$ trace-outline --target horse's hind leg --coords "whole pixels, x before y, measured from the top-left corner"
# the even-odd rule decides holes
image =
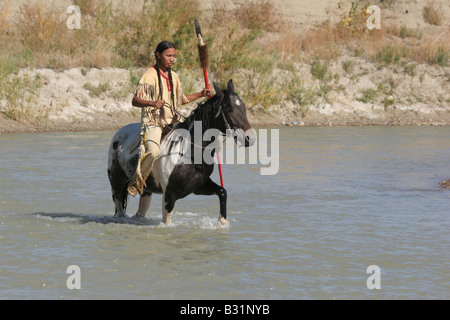
[[[115,217],[124,217],[126,210],[128,193],[127,189],[127,185],[128,179],[124,172],[122,171],[108,169],[108,176],[110,181],[112,194],[112,198],[115,205]]]
[[[127,192],[124,196],[116,198],[113,194],[113,199],[115,206],[115,217],[123,217],[127,216],[125,214],[127,203]]]

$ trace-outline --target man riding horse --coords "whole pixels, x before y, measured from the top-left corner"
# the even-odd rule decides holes
[[[186,104],[197,100],[203,97],[210,96],[211,90],[206,88],[200,92],[189,95],[184,95],[178,75],[172,71],[172,67],[176,60],[176,50],[174,45],[168,41],[161,41],[156,48],[155,53],[156,64],[145,71],[138,83],[132,102],[133,106],[141,108],[141,151],[140,158],[136,173],[133,179],[128,186],[128,192],[134,197],[138,192],[142,195],[145,182],[152,169],[155,159],[157,159],[160,153],[160,146],[162,133],[167,126],[178,120],[177,114],[177,110],[182,104]]]
[[[257,138],[247,119],[245,105],[235,91],[232,80],[228,81],[227,89],[223,90],[214,84],[216,94],[204,102],[200,103],[184,121],[177,122],[177,108],[182,104],[191,102],[206,96],[210,97],[211,93],[208,87],[197,93],[185,96],[182,90],[179,78],[171,69],[175,59],[176,51],[173,44],[163,40],[155,50],[156,64],[147,70],[140,79],[132,103],[135,107],[141,107],[141,122],[127,125],[118,130],[112,139],[108,153],[108,177],[110,182],[116,217],[125,217],[128,194],[135,195],[140,192],[139,206],[135,217],[140,218],[144,217],[150,205],[152,193],[162,194],[162,222],[169,225],[176,201],[192,193],[199,195],[218,195],[220,202],[220,211],[219,220],[221,224],[227,224],[227,215],[226,211],[227,193],[223,186],[216,184],[210,177],[214,169],[214,164],[202,158],[200,162],[192,161],[182,161],[182,159],[192,159],[197,153],[203,155],[207,149],[210,156],[214,156],[215,149],[210,150],[210,142],[202,141],[196,144],[194,137],[199,133],[203,136],[206,131],[213,130],[219,135],[225,135],[232,131],[235,142],[246,147],[253,145]],[[173,130],[162,140],[163,130],[173,123]],[[202,132],[196,132],[196,123],[200,123]],[[216,135],[215,142],[220,139]]]

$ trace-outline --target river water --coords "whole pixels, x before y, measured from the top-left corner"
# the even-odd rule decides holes
[[[155,195],[146,220],[112,219],[114,211],[106,170],[108,145],[114,132],[19,134],[0,134],[0,299],[384,299],[450,299],[449,253],[450,235],[450,192],[439,188],[438,183],[450,177],[450,127],[298,127],[293,128],[272,128],[279,131],[279,172],[274,175],[261,175],[261,164],[224,165],[224,182],[228,192],[228,212],[230,223],[222,228],[217,221],[219,205],[216,197],[192,195],[177,202],[172,225],[161,225],[161,196]],[[138,200],[131,198],[127,213],[131,215],[136,211]],[[81,284],[80,289],[69,289],[68,282]],[[73,265],[79,266],[79,272],[67,271]],[[367,270],[369,266],[376,266],[376,271]],[[212,177],[218,181],[216,170]]]

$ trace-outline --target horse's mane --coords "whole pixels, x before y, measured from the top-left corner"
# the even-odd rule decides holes
[[[210,128],[211,122],[215,116],[215,110],[218,111],[218,103],[220,103],[219,99],[216,95],[200,103],[190,114],[184,121],[177,124],[174,129],[181,128],[189,130],[193,125],[195,121],[202,121],[202,128],[205,130]]]
[[[194,125],[196,121],[201,122],[202,131],[205,131],[211,128],[215,123],[215,118],[220,107],[221,99],[217,94],[206,100],[200,103],[193,109],[188,117],[186,117],[184,121],[176,123],[172,128],[170,132],[162,139],[164,140],[169,139],[168,152],[170,153],[177,140],[178,139],[173,140],[170,137],[172,132],[176,132],[178,128],[179,129],[183,129],[187,131],[193,136]],[[188,141],[192,143],[192,138],[188,138]]]

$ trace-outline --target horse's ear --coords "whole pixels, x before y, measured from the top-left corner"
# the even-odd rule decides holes
[[[235,92],[234,89],[234,85],[232,79],[230,79],[228,83],[227,88],[228,92]]]
[[[217,86],[215,82],[213,82],[213,85],[216,93],[220,99],[221,101],[224,96],[224,93],[222,89],[221,88]]]

